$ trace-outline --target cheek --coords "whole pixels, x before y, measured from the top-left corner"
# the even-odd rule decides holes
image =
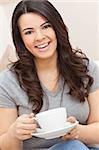
[[[30,40],[32,39],[28,39],[27,38],[23,39],[24,44],[27,49],[31,49],[33,46],[33,41]]]
[[[56,48],[57,46],[57,40],[56,35],[53,35],[53,41]]]
[[[26,39],[26,37],[23,41],[25,46],[30,53],[34,55],[35,55],[35,50],[33,42],[34,41],[30,39]]]
[[[50,33],[48,35],[53,41],[58,40],[56,38],[56,34],[54,30],[51,28],[50,29],[48,33]]]
[[[55,32],[52,32],[51,36],[53,41],[57,43],[57,40]]]

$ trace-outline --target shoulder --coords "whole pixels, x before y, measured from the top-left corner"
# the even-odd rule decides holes
[[[93,79],[93,83],[90,89],[90,92],[93,92],[97,90],[98,88],[99,90],[99,67],[97,63],[95,62],[97,61],[89,60],[88,69],[89,70],[88,73]]]
[[[14,73],[9,69],[7,69],[1,72],[0,73],[0,80],[1,82],[4,78],[5,80],[9,78],[9,79],[14,78],[16,78]]]
[[[7,69],[1,72],[0,73],[0,86],[3,85],[8,85],[9,83],[9,87],[13,82],[14,84],[13,85],[17,83],[18,83],[16,76],[10,69]]]
[[[95,60],[91,60],[90,58],[88,66],[89,74],[92,76],[95,74],[99,75],[98,72],[99,74],[99,67]]]

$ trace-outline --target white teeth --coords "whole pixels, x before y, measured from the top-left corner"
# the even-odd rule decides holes
[[[48,44],[47,42],[46,44],[40,45],[35,47],[40,48],[44,48],[49,45]]]

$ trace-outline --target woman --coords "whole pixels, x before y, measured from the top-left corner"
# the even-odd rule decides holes
[[[18,60],[13,64],[11,68],[1,73],[0,78],[0,146],[1,150],[18,150],[22,149],[27,150],[43,150],[47,149],[52,150],[92,150],[99,149],[99,132],[97,132],[99,129],[99,80],[98,73],[99,75],[99,70],[96,65],[87,58],[82,52],[77,50],[73,50],[71,45],[69,41],[68,32],[66,27],[60,15],[51,3],[46,0],[27,0],[19,2],[13,13],[12,20],[12,32],[13,40],[18,56]],[[62,106],[66,107],[68,116],[68,121],[75,122],[77,119],[79,122],[78,126],[69,132],[71,133],[65,135],[65,136],[49,140],[32,136],[31,134],[36,132],[37,124],[33,117],[39,112],[54,108],[60,107]]]

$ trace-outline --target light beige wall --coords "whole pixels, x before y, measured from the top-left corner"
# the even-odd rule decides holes
[[[97,23],[98,29],[98,48],[97,53],[98,59],[99,57],[99,0],[98,3],[98,19]]]
[[[69,32],[71,43],[75,49],[77,47],[82,49],[87,55],[88,56],[93,59],[99,59],[99,1],[95,0],[61,0],[63,1],[57,0],[50,0],[59,11],[61,14],[65,22],[69,29]]]
[[[9,3],[17,2],[17,0],[0,0],[0,4]]]

